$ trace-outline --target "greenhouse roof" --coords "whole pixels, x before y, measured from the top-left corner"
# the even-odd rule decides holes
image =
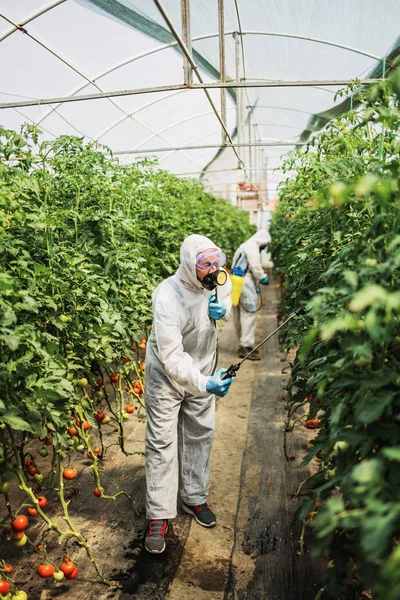
[[[221,184],[250,180],[264,171],[272,195],[282,177],[279,169],[282,154],[305,142],[343,108],[335,93],[355,77],[366,81],[387,75],[399,51],[400,4],[399,0],[334,0],[152,0],[2,0],[0,4],[0,60],[2,79],[0,90],[0,125],[18,130],[24,121],[39,124],[45,138],[52,139],[62,134],[79,135],[106,145],[126,164],[141,156],[157,155],[162,167],[180,175],[206,178],[216,191]]]

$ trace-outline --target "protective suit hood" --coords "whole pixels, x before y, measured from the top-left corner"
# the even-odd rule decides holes
[[[255,233],[248,241],[254,241],[257,243],[259,247],[265,245],[270,244],[271,240],[271,237],[269,233],[266,229],[261,229]]]
[[[194,291],[199,291],[204,289],[201,283],[197,278],[195,266],[196,262],[196,255],[200,252],[210,248],[219,248],[208,238],[204,236],[196,234],[194,234],[185,238],[180,249],[180,265],[176,273],[183,285],[188,289]]]

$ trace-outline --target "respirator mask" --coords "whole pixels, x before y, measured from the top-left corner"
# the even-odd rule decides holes
[[[197,279],[202,283],[204,288],[210,291],[214,290],[217,285],[221,286],[225,284],[227,280],[227,274],[221,267],[226,263],[226,255],[218,249],[213,250],[208,250],[199,253],[196,258],[196,268],[205,271],[210,271],[213,267],[217,267],[217,269],[211,272],[206,273],[205,277]]]

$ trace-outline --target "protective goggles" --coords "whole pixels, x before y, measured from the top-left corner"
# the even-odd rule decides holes
[[[223,252],[218,249],[210,251],[204,251],[197,254],[196,261],[196,268],[207,271],[214,266],[218,268],[223,266],[226,261],[226,256]]]

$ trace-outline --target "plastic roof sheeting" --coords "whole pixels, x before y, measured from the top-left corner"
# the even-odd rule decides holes
[[[0,0],[0,99],[1,103],[179,84],[183,82],[182,55],[161,14],[153,0]],[[235,42],[232,34],[242,28],[243,77],[246,81],[258,80],[307,81],[364,78],[389,67],[378,60],[398,50],[400,7],[398,0],[364,0],[360,2],[321,0],[225,0],[226,71],[228,79],[235,79]],[[169,152],[156,152],[162,167],[178,174],[191,173],[196,177],[207,166],[206,178],[214,186],[244,180],[243,171],[236,170],[238,162],[232,149],[205,148],[176,150],[180,146],[218,146],[221,142],[221,127],[203,90],[177,90],[79,102],[1,109],[0,124],[17,130],[25,121],[39,123],[45,138],[66,134],[81,135],[109,146],[126,163],[139,156],[125,151],[172,147]],[[334,106],[337,86],[287,87],[246,88],[244,95],[246,111],[251,111],[251,139],[262,142],[298,142],[326,123]],[[217,81],[219,76],[218,5],[217,0],[190,0],[193,57],[205,82]],[[248,148],[238,149],[248,173],[267,173],[269,190],[273,193],[282,175],[264,170],[279,167],[282,155],[292,147],[272,146],[253,149],[251,158]],[[181,0],[163,0],[162,4],[181,36]],[[233,137],[236,127],[236,90],[227,93],[227,128]],[[216,107],[220,111],[220,90],[209,91]],[[323,112],[323,118],[311,116]]]

